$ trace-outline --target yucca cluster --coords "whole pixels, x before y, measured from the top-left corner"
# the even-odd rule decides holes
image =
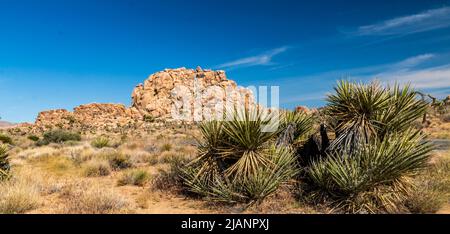
[[[9,173],[10,167],[8,156],[8,146],[5,144],[0,143],[0,181],[1,181],[8,177]]]
[[[335,93],[327,97],[327,105],[314,115],[287,111],[268,113],[258,109],[235,110],[230,121],[215,121],[205,122],[200,125],[202,138],[199,142],[199,156],[193,161],[181,168],[181,176],[187,189],[195,194],[215,200],[226,202],[247,202],[251,204],[260,201],[274,192],[283,184],[290,182],[304,186],[302,196],[308,196],[315,202],[326,202],[341,212],[364,213],[396,212],[403,209],[403,202],[412,188],[408,179],[427,165],[431,146],[420,131],[413,128],[413,122],[423,116],[426,110],[426,103],[416,98],[416,92],[408,86],[402,88],[397,85],[390,87],[382,87],[379,83],[361,84],[341,81],[335,89]],[[271,124],[274,117],[279,117],[281,125],[276,131],[268,132],[262,131],[263,127]]]

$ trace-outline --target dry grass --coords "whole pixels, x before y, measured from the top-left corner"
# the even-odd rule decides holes
[[[74,214],[101,214],[122,213],[126,213],[130,211],[130,205],[128,201],[123,197],[115,192],[114,190],[110,189],[101,188],[95,185],[91,185],[87,188],[79,189],[72,191],[66,191],[67,200],[67,204],[64,208],[63,213]]]
[[[83,167],[83,175],[87,177],[97,177],[110,175],[111,171],[111,168],[109,162],[105,160],[97,159],[93,159],[85,164]]]

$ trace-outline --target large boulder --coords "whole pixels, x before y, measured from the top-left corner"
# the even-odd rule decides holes
[[[196,70],[183,68],[173,69],[169,69],[153,74],[142,84],[137,85],[132,94],[132,107],[136,108],[140,113],[148,114],[156,118],[171,119],[183,118],[183,120],[201,120],[224,110],[226,105],[249,106],[255,104],[253,94],[251,90],[237,86],[235,82],[227,79],[224,71],[203,70],[198,66]]]

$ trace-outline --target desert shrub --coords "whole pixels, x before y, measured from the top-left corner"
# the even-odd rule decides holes
[[[123,174],[117,183],[119,186],[130,185],[143,186],[148,181],[150,176],[149,175],[147,171],[143,170],[133,170]]]
[[[13,143],[13,141],[11,137],[7,135],[0,133],[0,143],[8,144],[12,145]]]
[[[50,143],[61,143],[71,141],[80,141],[82,136],[78,133],[71,132],[63,130],[53,130],[45,133],[44,132],[43,139],[37,141],[36,143],[38,146],[47,145]]]
[[[108,147],[110,143],[110,142],[109,138],[102,136],[100,137],[99,137],[95,139],[91,142],[91,145],[96,148],[101,148]]]
[[[27,138],[32,141],[37,142],[40,138],[38,136],[34,135],[29,135]]]
[[[124,169],[129,168],[133,166],[130,156],[119,152],[114,151],[112,152],[106,153],[101,155],[103,158],[107,160],[112,168],[116,170]]]
[[[10,167],[8,155],[8,146],[3,144],[0,144],[0,181],[4,180],[5,179],[9,176]]]
[[[275,127],[276,121],[271,121],[275,113],[269,114],[257,109],[246,109],[242,110],[235,110],[230,121],[222,122],[214,121],[202,123],[200,127],[203,139],[199,143],[199,155],[188,167],[184,167],[182,171],[183,182],[189,191],[213,200],[225,202],[253,202],[260,201],[274,192],[283,183],[287,182],[297,174],[296,159],[289,146],[278,147],[274,145],[280,130]]]
[[[173,148],[172,144],[168,143],[164,143],[160,148],[161,153],[162,152],[169,151]]]
[[[157,164],[158,164],[159,160],[157,156],[153,155],[151,155],[145,158],[145,163],[146,161],[149,165],[153,166]]]
[[[144,122],[150,122],[150,123],[155,121],[155,118],[151,115],[146,114],[143,118]]]
[[[441,160],[435,164],[415,178],[413,182],[415,186],[415,188],[411,194],[408,197],[406,201],[406,206],[410,212],[415,213],[434,213],[438,211],[445,204],[450,201],[450,160]]]
[[[0,183],[0,214],[21,214],[34,209],[39,206],[39,191],[37,187],[32,184],[25,183],[22,181],[11,180]]]
[[[112,190],[108,189],[101,189],[94,186],[94,187],[79,191],[74,191],[69,194],[69,198],[66,204],[64,211],[65,213],[74,214],[108,214],[122,212],[128,210],[129,202],[124,198],[117,194]]]
[[[416,98],[416,92],[407,86],[402,89],[398,86],[383,88],[377,83],[365,84],[358,84],[342,81],[335,89],[336,93],[328,96],[328,104],[324,111],[328,116],[336,137],[325,151],[318,157],[314,158],[305,169],[305,179],[309,187],[312,196],[318,201],[328,201],[333,207],[341,212],[356,213],[369,213],[400,212],[405,210],[404,202],[413,190],[412,177],[426,167],[430,156],[431,146],[420,132],[412,128],[413,122],[422,117],[427,105]],[[300,155],[301,158],[309,155]]]
[[[169,190],[180,192],[184,190],[182,189],[184,173],[182,169],[187,167],[188,161],[182,158],[174,158],[167,163],[169,164],[167,169],[159,169],[157,174],[151,181],[153,189],[166,191]]]
[[[97,177],[106,176],[110,174],[111,172],[111,168],[109,162],[104,160],[92,160],[88,162],[87,162],[85,166],[83,168],[83,175],[87,177]]]

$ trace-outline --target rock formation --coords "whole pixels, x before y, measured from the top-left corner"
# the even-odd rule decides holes
[[[132,106],[141,112],[157,118],[171,119],[175,118],[174,113],[177,117],[185,114],[186,120],[200,120],[204,118],[208,118],[210,114],[215,114],[223,109],[227,101],[232,105],[236,105],[241,106],[254,104],[254,98],[252,92],[247,89],[238,87],[234,81],[227,79],[224,71],[203,70],[199,66],[196,70],[183,68],[175,69],[168,69],[151,75],[143,84],[139,84],[134,90],[132,94]]]
[[[227,79],[224,71],[203,70],[199,66],[196,70],[183,68],[169,69],[153,74],[142,84],[137,85],[131,94],[132,102],[131,107],[128,108],[121,104],[100,104],[94,103],[75,107],[73,112],[62,109],[40,112],[32,129],[41,132],[56,127],[66,129],[112,129],[156,119],[167,121],[179,120],[188,121],[198,121],[224,110],[225,105],[251,106],[255,104],[252,92],[248,89],[238,87],[234,81]]]

